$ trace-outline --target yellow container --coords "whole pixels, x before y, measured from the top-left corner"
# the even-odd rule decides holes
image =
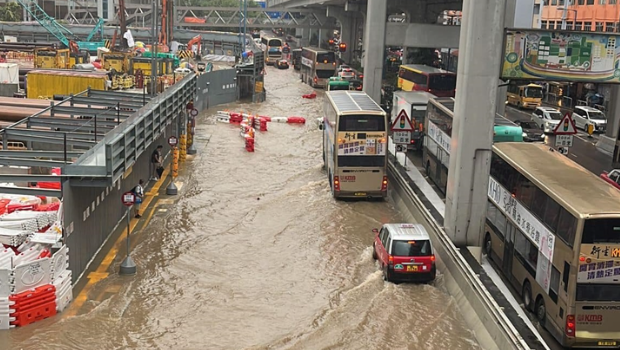
[[[33,70],[28,73],[26,79],[27,98],[38,99],[52,99],[54,95],[63,95],[76,94],[84,91],[90,88],[96,90],[107,90],[107,74],[104,72],[84,72],[52,70]]]

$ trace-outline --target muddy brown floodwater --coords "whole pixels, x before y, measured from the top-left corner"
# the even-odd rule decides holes
[[[453,299],[443,291],[441,275],[432,285],[385,284],[371,255],[372,229],[386,222],[399,222],[402,218],[390,202],[336,202],[331,198],[321,156],[321,134],[315,120],[320,116],[323,92],[314,100],[301,99],[301,95],[313,90],[302,84],[292,69],[279,71],[270,67],[266,78],[268,102],[257,105],[239,103],[216,108],[247,111],[270,116],[304,116],[308,121],[307,125],[269,124],[269,131],[257,134],[255,154],[246,152],[237,127],[214,122],[215,108],[199,118],[196,140],[198,154],[182,171],[178,180],[183,183],[176,203],[161,201],[132,255],[138,266],[138,274],[130,278],[116,275],[121,256],[109,268],[110,276],[96,284],[89,293],[90,299],[76,316],[58,316],[26,327],[0,333],[0,348],[5,349],[306,349],[479,349],[473,334],[467,328]]]

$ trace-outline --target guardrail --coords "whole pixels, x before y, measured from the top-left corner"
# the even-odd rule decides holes
[[[390,159],[389,170],[393,187],[405,206],[410,210],[415,219],[426,227],[430,234],[439,257],[438,262],[444,266],[439,265],[440,271],[444,277],[446,287],[456,300],[468,325],[475,332],[477,340],[483,348],[510,349],[520,350],[531,349],[523,338],[515,328],[469,265],[435,219],[415,193],[407,181],[399,172],[396,165]],[[415,217],[414,210],[419,216]],[[539,349],[546,349],[544,345]]]
[[[183,113],[188,102],[195,97],[196,85],[196,75],[192,73],[163,93],[151,99],[149,103],[136,112],[118,127],[107,134],[104,143],[107,175],[111,177],[112,183],[121,177],[135,162],[138,158],[161,134],[167,125],[171,124],[178,114]]]

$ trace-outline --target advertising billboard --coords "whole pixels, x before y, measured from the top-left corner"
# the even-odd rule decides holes
[[[503,62],[501,68],[500,77],[505,80],[511,79],[536,80],[566,81],[581,82],[620,83],[620,43],[618,34],[607,33],[534,30],[512,29],[505,29]]]

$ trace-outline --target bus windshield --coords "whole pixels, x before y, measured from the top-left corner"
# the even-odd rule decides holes
[[[582,243],[588,244],[603,243],[620,243],[620,219],[590,219],[585,221],[582,238]],[[617,257],[620,257],[619,253]]]
[[[279,39],[270,39],[268,43],[268,46],[273,46],[277,47],[282,46],[282,41]]]
[[[456,89],[456,75],[450,74],[433,74],[429,76],[428,88],[431,90],[448,91]]]
[[[540,87],[526,87],[525,90],[524,95],[525,93],[525,97],[534,98],[542,98],[542,88]]]
[[[371,115],[345,115],[340,118],[340,121],[338,131],[385,131],[385,118],[381,116]]]

